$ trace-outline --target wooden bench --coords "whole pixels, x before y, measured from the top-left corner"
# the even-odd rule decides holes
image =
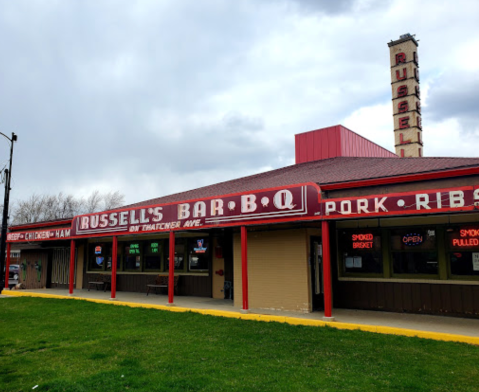
[[[111,290],[111,275],[107,274],[95,274],[93,275],[89,275],[88,278],[89,279],[88,284],[88,290],[89,292],[91,287],[96,287],[97,290],[102,287],[105,292],[109,287]]]
[[[168,289],[169,281],[169,276],[165,275],[158,275],[157,277],[156,275],[154,282],[147,284],[147,296],[148,296],[151,289],[155,289],[155,294],[158,294],[158,289]],[[177,292],[177,288],[179,277],[180,276],[174,276],[174,289],[175,295]]]

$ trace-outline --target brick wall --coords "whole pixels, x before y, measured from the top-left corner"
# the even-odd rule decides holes
[[[310,279],[308,261],[309,239],[306,229],[291,230],[254,232],[248,232],[248,267],[249,309],[268,309],[307,312],[311,311],[311,306],[309,284]],[[235,293],[234,297],[235,307],[242,307],[241,239],[238,232],[234,237],[234,283]]]

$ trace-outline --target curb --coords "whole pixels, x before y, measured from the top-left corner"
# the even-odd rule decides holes
[[[10,291],[3,290],[0,294],[13,297],[32,297],[62,299],[79,300],[104,304],[142,308],[155,309],[176,312],[190,312],[213,316],[265,322],[276,322],[297,325],[322,327],[326,326],[342,330],[359,330],[367,332],[422,338],[440,341],[447,341],[465,343],[473,345],[479,345],[479,337],[474,337],[444,333],[422,331],[416,330],[383,326],[336,322],[330,322],[292,317],[255,314],[230,311],[225,311],[206,309],[201,309],[172,306],[137,303],[129,302],[94,299],[50,294]]]

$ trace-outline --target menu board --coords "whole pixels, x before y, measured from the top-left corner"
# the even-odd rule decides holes
[[[473,267],[473,271],[479,271],[479,253],[475,252],[473,253],[472,254],[472,259]]]

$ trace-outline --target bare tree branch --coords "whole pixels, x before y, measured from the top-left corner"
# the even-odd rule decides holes
[[[85,204],[85,213],[91,213],[95,212],[99,210],[102,198],[102,196],[98,190],[96,190],[92,192],[92,194],[86,199]]]
[[[97,212],[117,208],[124,204],[124,196],[118,191],[102,194],[96,189],[92,194],[85,199],[81,198],[76,198],[73,194],[66,195],[61,192],[57,195],[39,195],[33,194],[28,199],[17,201],[10,209],[10,216],[11,214],[10,224],[20,224],[51,220],[71,218],[79,214]]]
[[[116,192],[110,192],[106,193],[103,197],[103,209],[104,211],[114,209],[120,207],[124,204],[124,195],[123,195],[118,191],[114,191]]]

